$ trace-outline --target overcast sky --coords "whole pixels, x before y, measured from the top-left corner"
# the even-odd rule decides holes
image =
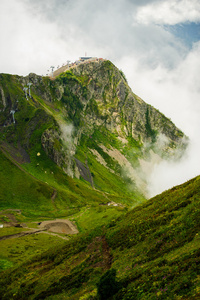
[[[58,66],[69,60],[73,61],[84,55],[101,57],[109,59],[124,72],[133,91],[168,117],[182,130],[189,136],[191,143],[186,157],[181,163],[173,164],[165,163],[155,166],[149,179],[152,195],[189,179],[200,174],[200,85],[199,81],[200,69],[200,0],[105,0],[98,1],[87,0],[0,0],[0,72],[13,74],[26,75],[32,72],[42,75],[46,75],[47,71],[51,65]]]

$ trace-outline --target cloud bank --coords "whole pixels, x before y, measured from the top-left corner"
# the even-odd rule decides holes
[[[137,13],[135,18],[138,23],[147,24],[155,23],[156,24],[161,24],[174,25],[179,23],[192,22],[200,22],[200,2],[197,0],[166,0],[164,1],[157,1],[138,8]]]
[[[126,57],[120,63],[120,67],[124,67],[124,71],[135,93],[139,95],[146,101],[158,109],[173,121],[190,139],[190,143],[186,153],[180,161],[176,162],[159,162],[151,166],[151,168],[148,173],[149,192],[150,196],[154,196],[162,191],[200,174],[200,141],[199,137],[200,123],[200,87],[198,81],[198,75],[200,71],[200,43],[196,43],[193,48],[177,67],[172,69],[159,65],[154,69],[141,64],[132,57]]]
[[[152,23],[147,26],[143,24],[139,24],[135,20],[136,12],[139,13],[145,6],[141,6],[141,1],[120,0],[95,2],[91,0],[59,0],[49,0],[51,1],[37,0],[33,1],[27,0],[1,0],[0,5],[1,19],[0,17],[1,39],[1,47],[0,52],[1,58],[1,71],[27,75],[26,74],[33,71],[37,73],[44,74],[51,65],[56,65],[64,63],[67,59],[74,60],[86,53],[90,56],[97,56],[107,58],[115,62],[123,57],[131,54],[142,58],[145,63],[155,65],[162,62],[169,66],[171,66],[183,56],[186,50],[184,46],[170,33]]]

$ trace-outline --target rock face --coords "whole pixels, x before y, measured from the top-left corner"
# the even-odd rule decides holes
[[[48,129],[44,131],[41,137],[41,140],[42,146],[48,156],[53,160],[54,160],[57,165],[61,167],[64,165],[65,161],[62,151],[61,145],[59,142],[60,137],[59,136],[58,132],[54,130],[50,130]]]
[[[132,136],[136,140],[142,142],[149,141],[153,142],[160,133],[164,134],[171,142],[178,144],[183,136],[183,133],[175,127],[173,123],[158,111],[143,101],[132,92],[124,78],[116,67],[110,61],[105,61],[96,66],[95,63],[85,64],[76,69],[73,70],[74,75],[83,76],[85,75],[89,77],[89,82],[87,85],[89,92],[89,103],[93,101],[93,105],[96,105],[96,114],[93,109],[91,114],[88,109],[86,109],[88,118],[92,118],[94,122],[100,123],[100,125],[104,124],[108,129],[122,137]]]
[[[6,132],[6,140],[11,143],[18,142],[30,153],[34,143],[40,143],[44,151],[59,167],[63,168],[68,175],[77,177],[81,175],[79,170],[91,170],[90,174],[95,173],[94,160],[102,165],[107,171],[133,183],[145,190],[145,178],[140,175],[145,161],[150,161],[152,156],[160,159],[173,157],[178,151],[183,150],[187,144],[187,139],[181,131],[172,122],[156,109],[146,103],[132,92],[123,73],[114,66],[110,61],[104,60],[83,63],[61,74],[53,80],[47,77],[42,77],[32,73],[25,77],[6,75],[1,74],[0,91],[0,124],[2,133]],[[26,98],[22,88],[31,82],[31,97]],[[12,117],[9,112],[15,108],[16,124],[12,124]],[[15,131],[7,130],[8,126],[12,127]],[[88,181],[93,183],[92,175]],[[87,166],[83,161],[88,161]]]
[[[105,126],[108,130],[122,138],[131,137],[137,141],[142,143],[149,142],[155,142],[158,136],[161,134],[165,135],[171,145],[176,146],[180,144],[184,135],[173,123],[157,110],[146,103],[132,92],[123,75],[110,61],[99,61],[95,62],[85,63],[62,74],[58,78],[54,86],[56,93],[64,104],[67,114],[79,131],[92,131],[93,125],[101,126]],[[61,85],[57,84],[60,80]],[[81,124],[84,123],[84,128]]]

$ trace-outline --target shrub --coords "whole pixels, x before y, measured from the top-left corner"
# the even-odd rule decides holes
[[[108,299],[115,294],[116,294],[119,289],[119,284],[116,280],[116,271],[115,269],[111,269],[102,275],[97,285],[97,293],[100,300],[103,300]]]

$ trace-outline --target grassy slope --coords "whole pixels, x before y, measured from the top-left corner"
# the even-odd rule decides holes
[[[102,194],[96,193],[90,189],[88,185],[82,181],[72,180],[63,175],[63,172],[47,157],[42,148],[41,141],[41,135],[46,128],[57,130],[59,121],[66,120],[66,113],[63,113],[63,105],[62,101],[46,102],[41,98],[42,89],[53,87],[51,92],[52,96],[56,98],[54,83],[46,78],[42,78],[43,82],[39,88],[32,91],[33,98],[27,101],[24,96],[23,87],[19,82],[19,77],[3,74],[1,74],[1,80],[4,90],[5,96],[10,106],[16,106],[16,111],[15,115],[16,125],[12,124],[11,116],[9,107],[5,111],[0,113],[0,119],[2,126],[5,117],[10,118],[11,124],[5,127],[1,126],[0,135],[0,139],[16,148],[20,144],[29,154],[31,162],[21,165],[26,171],[38,179],[45,189],[48,190],[47,183],[50,185],[49,190],[55,189],[60,190],[57,198],[62,198],[58,205],[60,209],[66,204],[64,199],[68,198],[75,202],[74,206],[78,206],[77,202],[82,206],[90,201],[89,199],[94,198],[91,202],[95,202],[96,197],[99,202],[99,198],[102,198]],[[95,169],[102,172],[96,171],[96,181],[102,183],[97,188],[103,191],[106,191],[114,195],[118,201],[126,197],[128,202],[135,203],[135,197],[126,189],[124,184],[121,184],[121,180],[120,176],[116,176],[101,166],[101,164],[96,162],[92,157],[95,164]],[[10,208],[9,202],[13,202],[12,197],[0,193],[1,198],[0,205],[3,209],[6,202]],[[12,166],[8,165],[4,169],[2,166],[2,178],[9,177],[8,169]],[[20,178],[25,176],[20,174],[18,183],[23,186],[23,182]],[[3,181],[5,186],[4,190],[6,190],[6,184],[10,181],[8,179]],[[79,151],[83,153],[87,149],[79,147]],[[23,189],[25,193],[29,187],[24,185]],[[14,187],[10,189],[16,190],[17,181]],[[15,182],[18,175],[12,177]],[[33,191],[33,199],[37,198]],[[17,206],[18,199],[15,200],[15,206]],[[138,194],[138,200],[143,198]],[[86,157],[82,157],[83,163]],[[86,194],[88,189],[90,196]],[[66,197],[66,192],[70,196]],[[44,196],[49,199],[49,195]],[[48,203],[49,204],[52,208],[52,203]],[[36,155],[40,152],[40,156]],[[82,199],[87,198],[87,201]],[[19,199],[20,203],[23,201]]]
[[[55,165],[45,154],[42,148],[41,141],[41,136],[45,129],[52,129],[57,131],[59,122],[63,123],[68,117],[68,122],[74,123],[74,116],[71,116],[75,104],[78,100],[72,92],[72,96],[67,89],[60,102],[56,100],[56,88],[57,83],[71,85],[77,84],[83,95],[86,88],[84,84],[68,71],[65,75],[61,74],[57,80],[51,81],[47,78],[43,78],[41,83],[35,90],[33,85],[32,99],[26,100],[18,77],[4,74],[1,75],[2,84],[6,99],[12,102],[12,106],[16,106],[17,109],[15,115],[16,125],[12,124],[6,127],[1,127],[0,134],[0,139],[17,146],[19,142],[22,147],[27,149],[31,162],[22,166],[26,171],[40,180],[54,186],[60,186],[60,181],[53,173],[57,173],[58,178],[59,174],[58,168],[55,172]],[[103,130],[97,127],[93,135],[91,140],[89,135],[82,136],[80,146],[78,144],[76,156],[84,163],[87,156],[90,164],[89,165],[94,176],[94,184],[96,188],[119,197],[121,201],[126,203],[126,205],[134,205],[138,202],[143,201],[144,197],[136,191],[127,189],[126,182],[122,182],[120,172],[116,175],[98,163],[88,148],[96,148],[100,142],[106,145],[112,143],[118,150],[119,146],[119,142],[116,137],[111,136],[109,131],[99,132]],[[45,89],[49,90],[54,100],[48,103],[43,100],[41,96]],[[118,167],[115,162],[107,156],[108,162],[114,170]],[[4,124],[2,119],[6,114],[11,118],[8,108],[6,111],[0,114],[0,121]],[[63,108],[66,104],[69,116],[67,116]],[[80,114],[78,105],[75,111]],[[38,151],[41,155],[37,156]],[[64,186],[61,184],[65,189],[65,182]],[[77,99],[72,99],[74,97]]]
[[[0,189],[0,201],[1,209],[6,209],[10,208],[15,209],[20,209],[32,211],[37,210],[41,212],[44,211],[53,211],[53,207],[50,199],[53,193],[53,189],[46,184],[42,182],[38,181],[22,171],[16,166],[0,152],[0,170],[1,174]]]
[[[122,147],[118,139],[106,129],[97,127],[92,135],[88,136],[82,135],[81,139],[80,144],[77,148],[76,155],[77,158],[84,162],[86,158],[91,172],[93,176],[94,186],[98,189],[119,196],[119,202],[124,204],[128,206],[132,206],[137,204],[145,200],[144,196],[139,192],[138,192],[132,181],[131,184],[132,188],[129,188],[129,183],[127,179],[122,172],[122,169],[119,165],[116,160],[112,159],[109,155],[102,150],[99,145],[103,145],[108,148],[114,147],[116,149],[121,149]],[[99,163],[96,158],[89,149],[93,149],[100,153],[106,164],[108,168]],[[131,148],[132,152],[134,152],[134,147]],[[109,167],[114,173],[110,172]]]
[[[21,215],[13,211],[8,212],[15,216],[16,220],[20,223],[24,223],[48,219],[61,218],[67,218],[71,217],[76,223],[80,232],[84,232],[98,225],[101,226],[121,215],[125,213],[126,209],[122,207],[117,207],[99,206],[99,204],[106,203],[112,201],[123,203],[127,206],[134,205],[139,201],[143,200],[142,196],[138,194],[133,194],[126,188],[119,175],[115,175],[111,173],[99,163],[95,159],[89,152],[88,154],[90,167],[94,173],[97,190],[92,189],[90,185],[83,180],[73,179],[67,176],[45,153],[41,144],[41,135],[46,128],[57,130],[58,126],[57,122],[62,122],[67,117],[63,113],[63,104],[58,101],[46,103],[36,91],[32,91],[33,99],[26,100],[18,76],[14,76],[3,74],[1,76],[1,83],[3,87],[5,96],[9,104],[5,111],[0,113],[0,122],[2,126],[9,119],[10,123],[7,127],[1,126],[0,131],[0,139],[3,143],[3,151],[0,151],[0,174],[1,178],[0,185],[0,223],[5,223],[9,221],[6,209],[21,209]],[[35,243],[32,235],[25,238],[6,240],[1,240],[0,261],[0,269],[5,269],[27,260],[28,257],[35,253],[41,253],[55,243],[61,243],[59,237],[51,237],[52,242],[48,243],[46,235],[39,234]],[[22,156],[20,151],[20,147],[26,150],[30,158],[30,162],[21,163]],[[10,112],[11,107],[16,108],[15,119],[17,124],[13,124]],[[84,162],[87,149],[80,146],[79,153],[85,153],[81,158],[79,154],[76,155]],[[42,88],[47,88],[48,84],[55,85],[49,79],[43,78],[43,84]],[[4,235],[9,235],[11,230],[10,228],[3,228]],[[19,233],[22,229],[16,227],[13,233]],[[35,227],[35,223],[30,223],[30,227]],[[31,245],[28,250],[27,246],[28,242]],[[52,197],[56,192],[56,198]],[[40,153],[39,157],[36,153]]]
[[[116,269],[116,278],[112,278],[120,290],[111,299],[194,299],[200,299],[200,279],[199,275],[200,253],[200,242],[199,238],[200,230],[199,216],[200,210],[200,176],[182,185],[178,186],[155,197],[144,204],[135,208],[124,216],[110,222],[105,226],[100,226],[90,231],[88,227],[87,233],[79,235],[61,247],[57,247],[31,259],[19,268],[5,271],[0,282],[2,299],[54,299],[96,299],[96,285],[99,281],[103,273],[110,269]],[[104,286],[106,291],[106,283]]]
[[[1,174],[0,189],[0,210],[1,208],[0,221],[1,224],[8,222],[10,218],[6,217],[8,213],[14,215],[16,219],[19,223],[24,223],[28,224],[30,221],[29,227],[35,227],[33,221],[39,221],[47,219],[62,218],[69,218],[76,222],[79,231],[83,232],[99,225],[103,225],[120,215],[125,213],[126,209],[122,207],[114,207],[102,206],[98,205],[112,200],[117,201],[121,200],[116,196],[102,193],[94,190],[86,183],[80,180],[76,180],[69,177],[65,174],[54,164],[50,161],[46,166],[41,173],[37,170],[39,180],[20,169],[9,160],[4,154],[0,152],[0,170]],[[24,261],[36,253],[41,253],[49,248],[54,244],[60,244],[60,237],[48,237],[45,235],[39,234],[35,239],[31,236],[21,237],[17,239],[1,240],[0,259],[0,269],[5,269]],[[2,228],[0,236],[21,232],[22,228]],[[53,201],[51,198],[56,189],[57,195]],[[14,211],[14,209],[21,209],[21,214]],[[54,174],[50,173],[53,168]],[[43,162],[45,165],[45,158]],[[44,170],[47,170],[45,174]],[[29,243],[30,247],[27,246]],[[11,211],[6,210],[11,209]]]
[[[89,184],[81,180],[73,179],[68,176],[59,168],[41,151],[41,155],[38,159],[40,162],[40,167],[33,169],[33,162],[25,166],[26,172],[21,166],[20,168],[15,165],[0,151],[0,169],[1,173],[0,190],[0,209],[21,209],[24,216],[24,221],[36,219],[47,219],[55,217],[64,217],[76,214],[86,207],[89,209],[91,207],[99,207],[99,204],[106,203],[112,200],[120,202],[121,198],[117,195],[107,194],[105,195],[103,192],[92,189]],[[54,200],[51,199],[56,189],[57,194]],[[30,170],[30,174],[26,171]],[[35,177],[30,175],[32,173]]]

